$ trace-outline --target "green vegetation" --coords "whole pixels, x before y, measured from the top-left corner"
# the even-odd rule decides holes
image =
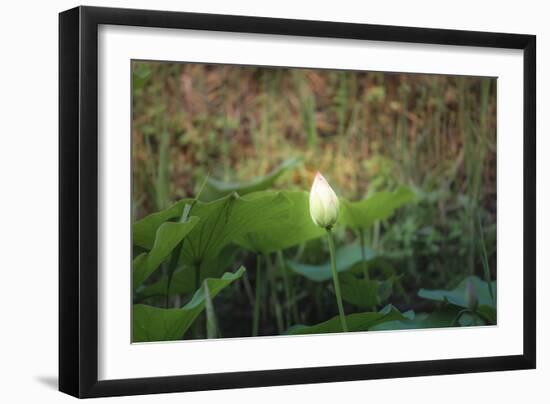
[[[305,334],[331,332],[383,330],[496,324],[496,80],[487,78],[192,64],[133,62],[132,160],[133,164],[133,342],[183,339]],[[316,171],[322,172],[339,198],[339,216],[329,233],[311,221],[309,193]]]

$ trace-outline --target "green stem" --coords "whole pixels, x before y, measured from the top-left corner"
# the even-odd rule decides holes
[[[483,230],[482,228],[480,215],[478,210],[477,214],[478,224],[481,241],[482,256],[482,260],[484,272],[485,281],[487,282],[489,292],[492,300],[496,307],[496,301],[491,283],[490,269],[489,266],[487,253],[485,245]]]
[[[289,282],[288,275],[286,271],[286,266],[284,260],[284,256],[283,258],[282,253],[279,249],[277,252],[277,263],[282,275],[286,302],[285,311],[285,315],[287,328],[291,323],[291,307],[293,303],[290,288]]]
[[[201,265],[200,263],[196,263],[193,268],[194,270],[195,282],[195,292],[199,290],[200,286],[200,273]],[[195,339],[200,338],[201,331],[200,322],[198,320],[200,316],[201,318],[201,314],[199,314],[194,322],[192,326],[192,331]]]
[[[272,301],[276,319],[277,327],[279,334],[282,334],[284,330],[284,324],[281,305],[278,298],[277,291],[277,281],[275,277],[274,271],[275,269],[272,264],[269,254],[265,254],[264,257],[266,263],[268,279],[271,293],[270,297]]]
[[[195,269],[194,275],[195,287],[195,291],[197,291],[199,289],[200,285],[200,264],[198,264],[194,266],[194,271]]]
[[[165,295],[165,307],[167,308],[169,307],[169,303],[170,289],[172,280],[182,248],[183,242],[182,240],[176,247],[173,251],[171,257],[168,269],[167,280],[167,285]]]
[[[365,253],[365,242],[364,231],[363,229],[359,229],[358,233],[359,233],[360,246],[361,250],[362,264],[363,275],[365,280],[369,280],[369,275],[368,270]]]
[[[374,251],[377,251],[380,237],[380,221],[376,221],[374,224],[373,229],[373,235],[372,242],[371,246]]]
[[[219,333],[219,328],[215,312],[213,303],[208,286],[208,282],[205,282],[204,284],[206,316],[206,327],[207,339],[217,338],[222,336]]]
[[[261,266],[260,268],[261,262],[261,258],[260,254],[257,254],[256,267],[255,295],[255,302],[253,320],[252,336],[258,336],[260,318],[261,314]]]
[[[326,228],[329,247],[331,264],[332,274],[334,283],[334,287],[336,296],[339,313],[340,321],[344,332],[348,331],[342,300],[338,275],[335,256],[335,247],[333,237],[330,228]]]

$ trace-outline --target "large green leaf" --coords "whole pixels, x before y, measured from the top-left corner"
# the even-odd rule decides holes
[[[413,311],[405,314],[400,312],[393,305],[388,305],[378,312],[371,312],[357,313],[346,315],[346,320],[349,332],[360,331],[367,331],[379,324],[390,321],[411,319],[414,315]],[[329,320],[312,326],[298,325],[293,326],[287,330],[286,334],[290,335],[305,334],[322,334],[327,333],[342,332],[342,330],[339,316],[335,316]]]
[[[203,262],[206,258],[216,256],[224,246],[244,234],[268,228],[288,219],[290,202],[286,196],[280,192],[262,191],[242,197],[234,194],[213,202],[197,204],[191,213],[200,217],[201,221],[195,228],[188,239],[189,248],[184,248],[183,255],[188,258],[188,262]]]
[[[476,312],[482,317],[489,323],[492,324],[496,324],[497,320],[497,317],[496,308],[492,306],[488,305],[481,305],[477,308]]]
[[[407,187],[400,186],[393,192],[384,191],[375,193],[366,199],[360,201],[352,202],[340,197],[341,209],[339,219],[339,223],[345,226],[356,230],[365,229],[371,226],[378,220],[384,220],[390,217],[396,209],[415,199],[415,193]]]
[[[230,245],[224,248],[217,256],[206,259],[201,265],[200,271],[201,281],[207,278],[215,278],[220,277],[233,263],[237,250],[234,246]],[[179,294],[188,294],[195,291],[195,276],[196,272],[193,266],[187,265],[182,265],[174,272],[170,286],[170,295]],[[167,287],[167,276],[163,276],[159,280],[152,284],[146,286],[140,290],[140,295],[142,299],[152,296],[165,296]]]
[[[249,182],[244,183],[232,182],[225,182],[221,180],[213,178],[209,178],[201,196],[201,200],[206,201],[211,201],[231,193],[235,192],[242,196],[254,192],[265,190],[271,187],[276,180],[285,172],[294,168],[300,163],[300,159],[296,158],[292,158],[286,160],[265,176],[258,177]]]
[[[387,322],[379,324],[371,328],[372,331],[389,330],[420,329],[451,327],[461,309],[455,306],[448,305],[435,310],[431,314],[424,313],[416,314],[414,318]]]
[[[133,244],[140,247],[150,250],[153,246],[158,228],[165,222],[181,217],[183,212],[184,206],[187,204],[191,205],[194,200],[192,199],[184,199],[179,201],[171,207],[165,210],[151,214],[137,221],[133,224]]]
[[[393,287],[393,283],[399,277],[391,277],[388,279],[383,281],[368,279],[360,279],[353,275],[348,273],[340,275],[340,283],[342,296],[343,300],[349,303],[362,308],[372,308],[378,306],[390,297]]]
[[[185,222],[165,222],[158,227],[153,245],[151,251],[139,255],[133,262],[133,288],[135,289],[143,283],[159,266],[168,256],[172,251],[191,231],[199,221],[199,217],[193,216]]]
[[[235,193],[211,202],[196,202],[191,211],[192,215],[200,218],[199,222],[193,229],[186,239],[182,253],[188,263],[195,265],[203,262],[210,257],[214,257],[231,241],[237,239],[244,234],[259,231],[266,229],[288,219],[292,203],[282,192],[262,191],[241,197]],[[134,225],[134,243],[146,248],[152,244],[153,232],[165,221],[180,217],[186,204],[191,202],[183,200],[166,210],[146,217]]]
[[[165,309],[147,305],[137,304],[133,306],[133,342],[143,342],[176,340],[181,339],[197,317],[205,308],[206,293],[205,288],[208,288],[209,295],[212,299],[223,289],[242,276],[245,271],[245,267],[241,267],[236,273],[226,273],[220,278],[208,278],[202,283],[201,288],[196,291],[193,297],[183,308]]]
[[[294,272],[316,282],[322,282],[332,279],[332,274],[330,260],[324,263],[319,265],[304,264],[289,260],[287,263],[289,267]],[[343,272],[350,269],[358,262],[362,261],[361,249],[360,245],[356,243],[341,248],[336,251],[336,263],[338,272]],[[366,261],[374,260],[376,256],[374,252],[365,246],[364,250]]]
[[[496,324],[497,316],[496,307],[488,287],[488,283],[475,276],[470,276],[461,281],[455,289],[449,291],[445,290],[432,290],[420,289],[418,295],[423,298],[433,300],[444,302],[463,308],[469,308],[465,296],[465,288],[470,278],[473,282],[478,301],[478,306],[475,312],[490,324]],[[490,285],[496,297],[496,282],[492,281]]]
[[[244,234],[238,238],[237,243],[251,251],[267,254],[293,246],[324,235],[325,231],[313,223],[309,211],[309,194],[304,191],[286,191],[281,193],[292,203],[288,207],[288,214],[285,219],[273,223],[268,227],[259,228],[257,231]]]
[[[418,295],[423,298],[433,300],[450,303],[465,308],[469,308],[465,298],[465,289],[469,278],[473,281],[479,304],[481,306],[485,305],[490,307],[494,307],[494,304],[488,289],[487,282],[483,281],[479,278],[475,276],[470,276],[461,281],[455,289],[451,290],[434,290],[420,289]],[[490,284],[495,292],[496,284],[494,281]]]

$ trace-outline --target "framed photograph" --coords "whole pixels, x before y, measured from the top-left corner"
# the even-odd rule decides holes
[[[79,7],[59,14],[59,126],[60,146],[59,390],[79,398],[478,372],[536,368],[535,316],[535,78],[536,38],[528,35],[142,10]]]

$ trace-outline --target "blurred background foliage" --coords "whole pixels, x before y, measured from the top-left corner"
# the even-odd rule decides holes
[[[316,170],[321,171],[339,196],[355,202],[381,191],[393,191],[402,184],[415,192],[416,201],[400,208],[389,219],[376,222],[365,234],[367,245],[385,260],[372,268],[374,274],[384,272],[384,278],[399,275],[391,302],[401,310],[430,311],[436,303],[418,297],[419,288],[451,290],[469,275],[483,276],[484,262],[488,264],[492,279],[496,280],[496,78],[311,69],[267,68],[263,67],[134,61],[132,65],[133,90],[132,107],[133,219],[138,220],[151,213],[167,208],[180,198],[193,197],[207,176],[209,181],[204,193],[204,200],[214,199],[220,189],[247,183],[252,191],[257,181],[268,180],[270,189],[309,190]],[[248,335],[253,273],[248,273],[217,298],[216,309],[225,336]],[[301,277],[293,281],[297,304],[292,306],[293,316],[308,324],[323,321],[329,313],[336,314],[332,295],[308,278]],[[324,263],[329,251],[321,238],[284,252],[286,258],[312,264]],[[277,293],[284,294],[285,283],[281,283],[270,298],[273,308],[265,307],[261,334],[276,334],[281,310],[277,305]],[[240,262],[253,269],[256,261],[242,252],[233,253],[234,270]],[[343,228],[336,233],[337,242],[341,245],[350,243],[350,231]],[[273,265],[282,258],[275,254],[266,257],[266,265]],[[315,296],[313,303],[305,296]]]

